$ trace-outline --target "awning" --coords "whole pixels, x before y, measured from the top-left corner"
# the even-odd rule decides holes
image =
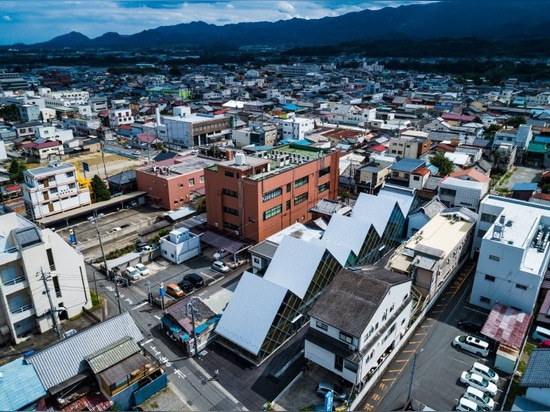
[[[245,246],[245,243],[234,240],[227,237],[227,235],[222,235],[209,231],[207,231],[201,235],[201,241],[205,243],[218,249],[224,249],[230,253],[235,254]]]

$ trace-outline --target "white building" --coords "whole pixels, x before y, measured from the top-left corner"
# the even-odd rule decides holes
[[[41,231],[32,223],[6,208],[0,207],[0,273],[2,285],[0,289],[0,340],[5,343],[8,339],[18,343],[31,334],[50,332],[54,325],[48,297],[48,292],[54,308],[53,316],[65,319],[73,317],[81,313],[83,307],[89,309],[92,305],[83,256],[66,243],[59,235],[48,229]]]
[[[192,114],[188,111],[179,109],[189,109],[184,107],[176,107],[174,110],[174,116],[162,116],[162,125],[159,121],[158,136],[165,144],[187,147],[193,147],[207,144],[230,138],[233,121],[232,117],[224,114],[219,115],[201,114]]]
[[[438,191],[441,202],[450,207],[465,207],[476,212],[478,211],[480,201],[489,193],[491,178],[472,168],[465,170],[453,173],[443,179],[440,183]]]
[[[314,130],[315,126],[315,120],[312,118],[307,118],[292,116],[287,117],[289,118],[274,118],[273,122],[277,124],[281,127],[281,132],[282,139],[303,140],[306,134]]]
[[[25,181],[22,187],[23,199],[25,204],[25,208],[29,216],[36,220],[59,213],[91,204],[91,197],[88,189],[80,187],[75,166],[55,160],[50,162],[47,166],[26,170],[24,173]]]
[[[388,271],[379,267],[367,266],[358,271],[342,269],[330,286],[314,305],[310,312],[309,329],[305,338],[304,357],[356,385],[369,378],[369,373],[377,369],[383,358],[400,342],[408,327],[412,310],[411,279],[406,276]]]
[[[53,126],[48,126],[39,126],[34,129],[35,135],[35,139],[43,139],[53,141],[58,141],[64,143],[70,140],[74,139],[73,130],[67,130],[63,129]]]
[[[490,310],[496,302],[519,310],[532,315],[540,288],[547,270],[550,258],[549,248],[550,230],[550,207],[509,198],[493,196],[489,195],[482,201],[479,212],[480,216],[474,238],[474,251],[479,251],[477,268],[470,299],[470,303]]]
[[[124,108],[115,108],[113,109],[109,109],[109,123],[111,128],[117,128],[122,125],[130,125],[134,123],[134,117],[130,109]]]
[[[76,90],[76,89],[60,91],[52,91],[48,88],[42,88],[38,90],[42,97],[43,95],[45,107],[55,109],[89,104],[88,103],[90,97],[88,91]]]
[[[178,264],[197,256],[201,253],[200,237],[192,233],[188,229],[181,228],[172,230],[166,237],[161,238],[159,243],[162,256],[173,263]]]

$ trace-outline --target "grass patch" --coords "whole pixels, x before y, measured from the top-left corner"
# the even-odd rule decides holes
[[[520,360],[518,364],[517,370],[516,374],[514,374],[509,393],[505,404],[503,410],[510,410],[516,397],[525,395],[526,388],[520,386],[519,384],[522,378],[526,368],[527,362]],[[524,355],[530,356],[532,350],[536,348],[536,345],[531,343],[526,343],[523,351]]]

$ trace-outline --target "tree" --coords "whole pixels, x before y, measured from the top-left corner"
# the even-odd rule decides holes
[[[98,175],[94,175],[91,182],[92,189],[95,196],[95,201],[98,202],[108,200],[112,197],[106,185],[102,179]]]
[[[9,176],[12,181],[19,183],[24,181],[24,177],[23,173],[27,168],[25,163],[16,159],[12,159],[9,168]]]
[[[445,176],[453,172],[454,170],[454,166],[453,162],[449,159],[442,153],[439,153],[430,157],[430,163],[435,166],[439,168],[439,174]]]

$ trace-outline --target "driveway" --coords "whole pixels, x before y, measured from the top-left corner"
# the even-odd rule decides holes
[[[506,183],[498,185],[498,187],[507,187],[510,191],[516,183],[537,183],[540,181],[542,170],[538,168],[532,168],[528,167],[518,166],[512,175]]]

